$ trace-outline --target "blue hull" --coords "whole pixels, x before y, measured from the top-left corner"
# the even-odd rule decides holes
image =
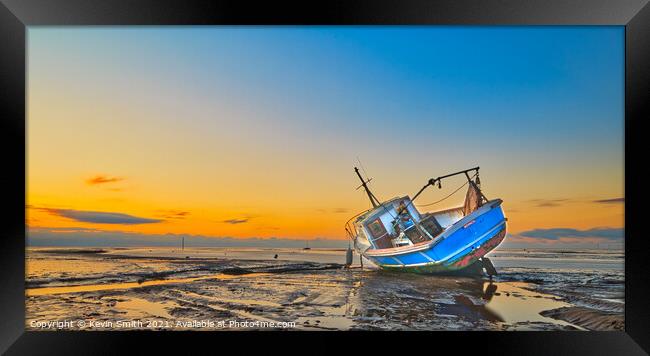
[[[429,242],[406,247],[367,251],[363,254],[367,259],[384,269],[401,270],[419,273],[441,273],[458,271],[469,267],[486,254],[495,248],[503,241],[506,231],[506,218],[501,207],[501,200],[491,201],[472,213],[466,216],[444,231],[439,237]]]

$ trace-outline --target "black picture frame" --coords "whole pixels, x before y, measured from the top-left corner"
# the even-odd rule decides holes
[[[9,354],[98,353],[120,353],[159,349],[170,351],[179,345],[184,354],[195,348],[204,347],[212,353],[225,352],[227,345],[234,346],[237,353],[255,347],[262,351],[300,352],[349,350],[341,339],[358,346],[353,352],[386,352],[386,343],[378,340],[392,340],[397,352],[400,342],[409,344],[401,352],[427,352],[427,346],[435,345],[435,354],[451,350],[467,352],[538,355],[553,354],[617,354],[624,355],[645,354],[650,348],[650,316],[647,293],[649,278],[644,264],[650,260],[650,252],[641,228],[642,201],[647,201],[641,181],[643,174],[643,121],[648,119],[648,96],[650,90],[650,7],[647,0],[442,0],[340,0],[284,1],[244,0],[237,1],[159,0],[126,1],[108,0],[0,0],[0,98],[3,169],[0,179],[5,207],[3,233],[0,242],[0,299],[0,350]],[[25,239],[26,47],[26,26],[143,25],[209,25],[324,25],[393,25],[397,24],[440,25],[618,25],[625,26],[625,267],[625,332],[429,332],[407,333],[397,336],[360,332],[331,333],[301,332],[25,332]],[[297,338],[308,344],[306,349],[293,343]]]

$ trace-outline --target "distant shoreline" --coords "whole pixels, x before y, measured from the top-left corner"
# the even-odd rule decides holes
[[[30,246],[26,246],[26,250],[33,249],[39,249],[37,250],[48,249],[67,250],[72,251],[77,250],[82,251],[91,250],[114,249],[138,249],[142,248],[147,249],[180,249],[180,246],[172,245],[101,245],[94,246],[73,245],[34,245]],[[575,254],[592,251],[600,253],[624,253],[625,249],[585,248],[559,248],[555,247],[551,248],[544,247],[524,248],[508,248],[500,247],[493,252],[504,251],[524,251],[569,254]],[[190,246],[186,245],[185,249],[235,249],[239,248],[246,249],[255,249],[278,250],[284,249],[299,250],[338,251],[346,251],[347,247],[310,247],[306,250],[304,246],[265,246],[243,245],[221,246]],[[91,253],[89,252],[79,252],[82,253]]]

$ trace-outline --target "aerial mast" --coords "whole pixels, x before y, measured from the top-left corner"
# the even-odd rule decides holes
[[[362,183],[362,185],[356,188],[358,189],[362,187],[364,188],[373,206],[373,208],[375,208],[380,205],[379,201],[378,200],[370,190],[367,185],[367,184],[370,180],[369,178],[366,182],[366,180],[364,180],[360,173],[358,168],[354,167],[356,173]]]

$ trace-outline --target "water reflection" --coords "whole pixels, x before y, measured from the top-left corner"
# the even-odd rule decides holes
[[[370,327],[384,325],[395,328],[440,329],[458,329],[460,324],[464,329],[469,326],[488,329],[511,327],[524,329],[531,323],[543,323],[551,325],[566,326],[571,324],[539,315],[541,311],[568,306],[553,296],[531,291],[526,283],[488,281],[478,278],[451,276],[429,276],[387,273],[381,272],[366,272],[363,276],[359,290],[359,305],[356,320]]]

